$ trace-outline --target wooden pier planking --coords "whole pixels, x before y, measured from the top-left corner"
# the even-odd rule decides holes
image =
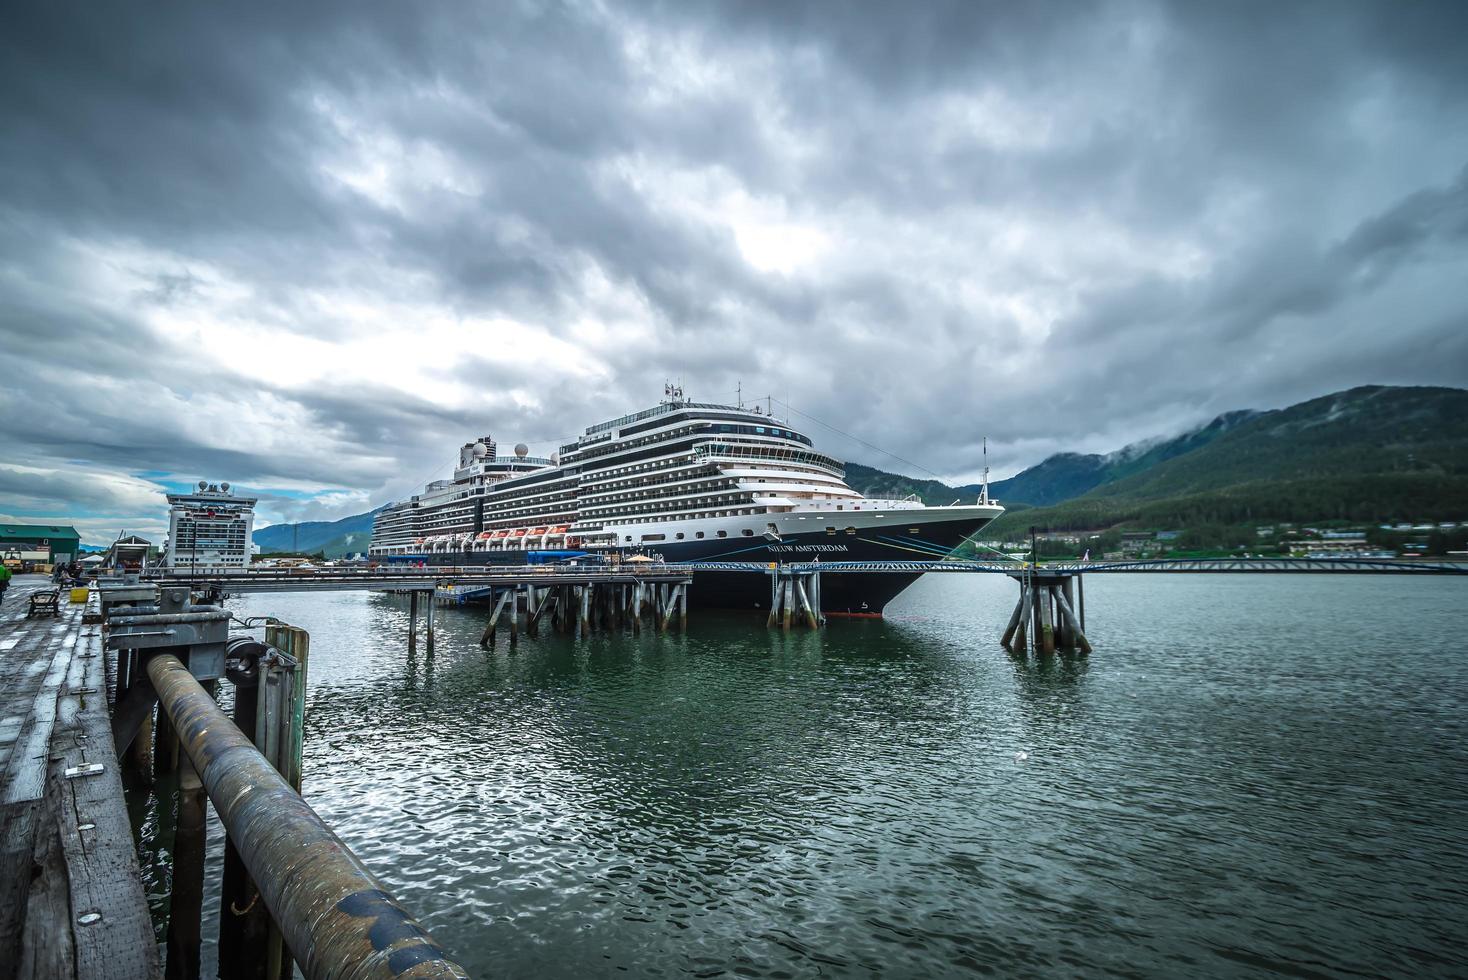
[[[25,619],[29,594],[51,585],[40,580],[14,583],[0,612],[0,836],[0,980],[18,977],[132,978],[160,976],[156,943],[144,896],[113,743],[107,703],[107,671],[99,624],[85,622],[84,606],[62,603],[59,618]],[[100,764],[100,773],[67,777],[67,770],[84,774]]]

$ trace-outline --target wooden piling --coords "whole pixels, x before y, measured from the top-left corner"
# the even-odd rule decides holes
[[[1018,627],[1015,644],[1016,652],[1023,654],[1028,653],[1035,632],[1034,615],[1033,586],[1026,580],[1021,580],[1021,601],[1023,605],[1020,623]]]
[[[151,780],[153,771],[153,738],[154,716],[151,709],[143,719],[129,751],[129,760],[130,766],[136,775],[146,782]]]
[[[174,772],[177,768],[180,755],[180,748],[177,736],[171,721],[163,711],[158,711],[154,727],[153,775],[156,780]]]
[[[1026,594],[1026,588],[1021,581],[1019,598],[1007,624],[1001,639],[1001,645],[1007,650],[1013,651],[1012,642],[1019,628],[1022,617]]]
[[[417,639],[417,629],[419,592],[413,589],[409,594],[410,598],[409,605],[409,622],[408,641],[410,649],[415,648]]]
[[[1085,626],[1085,610],[1083,580],[1083,575],[1078,574],[1076,577],[1078,604],[1078,618],[1081,632],[1084,634]]]
[[[1058,624],[1061,628],[1062,644],[1066,649],[1075,649],[1078,644],[1076,633],[1080,632],[1077,623],[1073,629],[1072,622],[1074,616],[1060,615]],[[1074,611],[1075,604],[1074,580],[1069,576],[1065,576],[1061,580],[1057,596],[1057,606],[1060,607],[1063,602],[1064,607]]]
[[[1053,654],[1055,650],[1055,641],[1052,612],[1053,587],[1042,587],[1037,590],[1040,606],[1040,631],[1037,638],[1041,640],[1041,649],[1044,654]]]
[[[180,760],[177,811],[172,862],[169,915],[166,939],[165,979],[170,980],[198,980],[200,973],[201,928],[206,832],[206,795],[202,782],[187,755]]]
[[[258,887],[250,877],[232,839],[226,834],[221,883],[218,941],[218,963],[220,980],[266,980],[266,964],[263,956],[271,926],[268,910],[260,899]],[[257,744],[258,685],[236,684],[233,721],[247,739]],[[160,723],[167,720],[166,712],[159,710]]]
[[[437,603],[437,595],[436,591],[426,593],[427,602],[426,619],[426,649],[429,654],[433,652],[435,640],[435,614]]]
[[[819,628],[816,614],[811,604],[807,593],[802,582],[797,579],[793,582],[800,610],[810,628],[815,629]]]
[[[1092,653],[1092,648],[1074,611],[1062,593],[1058,598],[1059,611],[1064,619],[1068,622],[1075,646],[1084,654]]]

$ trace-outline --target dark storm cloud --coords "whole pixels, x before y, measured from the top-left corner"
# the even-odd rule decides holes
[[[126,475],[151,471],[264,487],[270,515],[352,509],[409,491],[474,434],[552,441],[652,400],[667,377],[703,399],[768,393],[947,475],[973,474],[984,433],[1007,470],[1062,448],[1105,449],[1243,406],[1265,407],[1366,381],[1459,383],[1468,373],[1461,288],[1468,251],[1468,133],[1461,127],[1468,6],[1452,3],[933,3],[483,4],[32,5],[9,16],[0,47],[0,327],[6,384],[0,395],[1,513],[106,509],[96,493],[142,507],[151,492]],[[892,461],[814,426],[825,447],[881,466]],[[118,477],[94,493],[75,490],[82,466]]]

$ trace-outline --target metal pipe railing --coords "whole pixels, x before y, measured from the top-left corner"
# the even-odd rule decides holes
[[[374,876],[232,722],[177,657],[161,653],[148,660],[147,673],[226,830],[305,976],[314,980],[364,980],[372,978],[464,978],[468,976],[382,886]]]

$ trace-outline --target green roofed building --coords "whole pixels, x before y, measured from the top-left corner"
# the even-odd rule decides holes
[[[70,561],[79,557],[80,548],[79,535],[75,528],[67,525],[41,525],[0,523],[0,559],[11,561],[57,563]]]

